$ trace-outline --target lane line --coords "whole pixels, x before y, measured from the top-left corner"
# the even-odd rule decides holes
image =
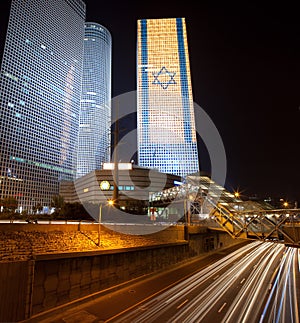
[[[219,314],[227,304],[226,301],[220,308],[218,311]]]
[[[186,300],[181,303],[181,304],[177,306],[177,309],[179,309],[190,300],[186,299]]]

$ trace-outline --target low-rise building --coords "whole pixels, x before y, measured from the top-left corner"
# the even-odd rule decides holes
[[[181,183],[181,177],[176,175],[162,173],[157,170],[137,166],[130,163],[119,163],[116,172],[112,163],[106,163],[102,169],[93,171],[73,181],[62,181],[60,185],[60,195],[64,197],[65,202],[73,203],[78,202],[82,203],[86,207],[90,207],[108,204],[109,201],[113,201],[121,210],[132,214],[148,214],[149,195],[175,186]]]

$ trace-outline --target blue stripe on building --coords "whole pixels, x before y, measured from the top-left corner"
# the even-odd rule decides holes
[[[184,132],[185,142],[192,142],[191,125],[190,110],[190,106],[188,88],[188,83],[186,65],[186,60],[184,43],[183,30],[182,18],[176,18],[177,30],[178,45],[179,61],[180,67],[181,89],[182,102],[183,108]]]
[[[141,20],[141,52],[142,50],[141,56],[142,72],[141,70],[142,86],[142,118],[143,124],[141,125],[143,130],[142,135],[143,133],[142,143],[144,143],[148,142],[147,137],[148,139],[148,127],[149,123],[148,100],[149,95],[148,90],[148,74],[147,70],[148,60],[148,48],[147,41],[148,43],[147,34],[147,21],[148,20],[145,19]]]

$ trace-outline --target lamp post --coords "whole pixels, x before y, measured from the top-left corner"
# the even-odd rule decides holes
[[[102,208],[103,204],[101,203],[100,202],[99,210],[98,227],[98,246],[100,247],[101,243],[100,234],[101,234],[101,230],[102,214]],[[113,200],[109,200],[108,203],[108,205],[112,206],[114,203],[114,201]]]
[[[102,204],[101,202],[99,208],[99,212],[98,227],[98,245],[100,248],[100,234],[101,230],[102,214]]]

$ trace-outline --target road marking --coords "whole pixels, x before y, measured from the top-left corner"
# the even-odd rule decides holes
[[[145,306],[141,306],[138,308],[142,311],[145,311],[149,308]]]
[[[245,279],[244,277],[240,283],[240,284],[244,284],[242,283],[246,280]]]
[[[84,310],[82,310],[71,314],[67,316],[62,318],[62,319],[65,323],[80,322],[85,322],[90,323],[94,322],[97,317],[94,315]],[[99,322],[101,322],[100,320]]]
[[[219,314],[227,304],[226,301],[220,308],[218,311]]]
[[[188,299],[186,299],[186,300],[181,303],[181,304],[177,306],[177,309],[181,308],[184,304],[188,302]]]

